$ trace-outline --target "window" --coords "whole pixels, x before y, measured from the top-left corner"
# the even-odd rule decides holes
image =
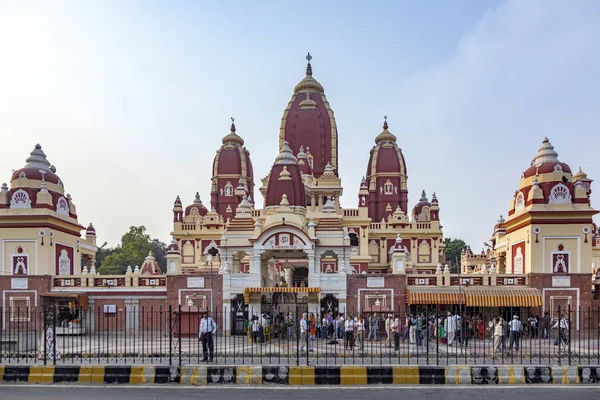
[[[350,245],[353,246],[359,246],[359,241],[358,236],[355,232],[351,232],[349,233],[350,241]]]
[[[30,297],[10,297],[10,308],[11,306],[10,315],[10,321],[30,321],[30,312],[29,308],[30,304]]]
[[[384,186],[384,191],[386,195],[390,195],[393,194],[393,189],[394,189],[393,185],[390,180],[387,180],[387,181]]]
[[[227,196],[233,196],[233,185],[228,181],[226,185],[225,186],[224,191],[224,195]]]

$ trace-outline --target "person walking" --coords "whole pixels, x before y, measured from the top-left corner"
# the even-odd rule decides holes
[[[392,347],[392,340],[396,341],[395,340],[395,339],[396,338],[392,339],[392,327],[394,323],[394,321],[392,317],[392,314],[388,314],[388,315],[385,321],[386,340],[385,343],[386,347]]]
[[[400,319],[398,315],[395,315],[394,318],[391,330],[392,330],[393,335],[394,339],[394,351],[396,355],[399,352],[401,329]]]
[[[447,344],[448,346],[452,346],[454,342],[455,338],[455,335],[457,327],[456,325],[457,319],[454,318],[451,312],[447,312],[447,317],[444,322],[444,328],[447,338]]]
[[[355,327],[354,316],[350,316],[345,322],[344,326],[345,336],[345,350],[349,350],[347,349],[353,350],[354,346],[354,333]]]
[[[215,335],[217,331],[217,324],[212,318],[208,316],[208,312],[204,310],[203,316],[200,322],[199,329],[199,338],[202,344],[203,354],[202,362],[212,362],[214,354],[214,348],[213,335]]]
[[[355,328],[356,328],[356,336],[359,348],[359,350],[364,350],[364,337],[365,325],[364,327],[365,322],[363,319],[362,314],[359,314]]]
[[[497,316],[493,321],[493,357],[497,357],[495,355],[501,351],[501,347],[503,334],[503,328],[501,319]]]
[[[373,340],[377,341],[379,340],[378,335],[378,329],[379,321],[375,314],[373,313],[369,319],[369,333],[367,339],[368,341]]]
[[[549,338],[550,320],[550,316],[548,311],[545,311],[544,314],[542,321],[542,331],[543,339],[547,339]]]
[[[306,349],[311,352],[313,351],[312,345],[312,341],[309,339],[310,321],[308,318],[307,313],[302,313],[302,319],[300,323],[300,350],[302,353]]]
[[[516,351],[520,350],[519,349],[519,339],[521,331],[522,324],[517,315],[514,315],[512,320],[510,323],[510,337],[509,348],[512,352],[513,346]]]

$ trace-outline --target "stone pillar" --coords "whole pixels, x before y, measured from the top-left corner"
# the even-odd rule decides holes
[[[135,329],[139,329],[139,299],[125,299],[125,324],[126,330]]]
[[[252,274],[256,274],[261,275],[262,271],[261,270],[261,255],[256,249],[253,254],[249,256],[250,260],[250,273]]]
[[[293,270],[291,266],[290,267],[285,269],[285,279],[288,286],[291,287],[293,286],[292,280],[293,278]]]
[[[92,333],[95,329],[95,315],[96,317],[95,300],[93,299],[89,299],[88,302],[88,313],[87,313],[89,320],[89,328]]]

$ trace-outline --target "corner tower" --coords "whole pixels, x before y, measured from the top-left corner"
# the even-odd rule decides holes
[[[383,130],[375,139],[375,146],[371,149],[366,176],[366,182],[368,186],[368,201],[369,217],[374,221],[378,222],[389,217],[398,208],[407,216],[408,204],[407,173],[405,160],[401,150],[396,143],[396,137],[388,129],[387,117],[384,118]]]
[[[329,163],[337,177],[338,174],[338,137],[336,124],[333,112],[325,95],[323,86],[313,78],[311,62],[312,56],[308,53],[307,58],[306,76],[296,86],[293,94],[283,114],[281,122],[279,140],[279,148],[281,149],[286,141],[294,154],[301,152],[301,148],[306,154],[307,162],[310,166],[315,177],[320,177],[324,172]]]
[[[222,138],[222,145],[217,152],[213,164],[213,172],[211,190],[211,206],[222,216],[226,219],[234,217],[236,208],[245,195],[253,205],[254,188],[253,169],[250,159],[250,153],[244,146],[244,141],[236,132],[236,128],[233,117],[230,132]]]

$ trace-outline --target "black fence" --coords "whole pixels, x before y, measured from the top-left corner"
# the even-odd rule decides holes
[[[188,312],[181,308],[162,307],[158,308],[133,307],[122,310],[106,308],[83,309],[51,306],[40,308],[0,308],[2,319],[0,335],[0,364],[129,364],[182,365],[199,364],[205,361],[221,365],[412,365],[499,364],[600,365],[600,308],[581,310],[558,310],[546,315],[538,309],[516,308],[451,310],[438,306],[417,308],[400,312],[324,312],[320,309],[264,305],[258,310],[247,307],[209,313],[216,325],[201,323],[202,312]],[[212,333],[198,334],[201,327],[203,331],[217,330]],[[339,315],[343,315],[344,323],[339,323]]]

